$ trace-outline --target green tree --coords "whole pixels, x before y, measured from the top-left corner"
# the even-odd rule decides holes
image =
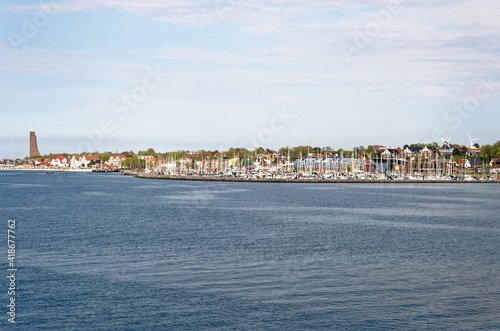
[[[481,148],[481,155],[486,159],[490,159],[494,157],[494,147],[490,145],[483,145]]]
[[[138,154],[140,156],[151,156],[156,157],[157,155],[157,154],[153,148],[149,148],[148,150],[144,151],[139,151]]]
[[[111,155],[112,154],[104,153],[103,154],[99,154],[99,158],[101,159],[103,163],[108,161],[110,159]]]
[[[376,152],[375,148],[371,145],[370,144],[366,150],[366,153],[373,156],[374,154],[375,156]],[[407,144],[406,146],[408,146]]]
[[[288,153],[289,149],[288,147],[281,147],[278,151],[279,153],[284,154]]]
[[[172,159],[176,160],[183,157],[185,155],[181,152],[173,152],[169,154],[168,159]]]
[[[495,158],[500,158],[500,141],[497,141],[493,146],[493,151],[492,156]]]
[[[366,152],[366,148],[362,145],[358,147],[355,147],[354,149],[358,155],[364,155]]]
[[[123,166],[126,168],[130,169],[131,168],[133,164],[133,159],[135,158],[131,157],[127,157],[123,162]]]
[[[463,156],[467,156],[468,150],[466,146],[462,146],[461,148],[462,154]]]
[[[130,168],[136,169],[143,169],[145,166],[145,161],[142,159],[137,158],[139,157],[134,157],[129,161],[130,163]]]
[[[463,153],[462,155],[462,150],[458,148],[454,148],[453,152],[453,156],[456,157],[462,157]]]
[[[265,153],[265,150],[261,147],[259,148],[257,148],[255,152],[257,154],[261,154]]]
[[[295,154],[297,155],[302,154],[304,158],[305,157],[306,157],[308,153],[314,153],[313,148],[310,146],[299,146],[290,149],[290,154]]]

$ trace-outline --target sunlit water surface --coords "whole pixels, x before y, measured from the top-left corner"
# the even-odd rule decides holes
[[[500,186],[496,184],[315,184],[227,183],[148,180],[112,174],[21,172],[1,171],[0,176],[0,208],[6,237],[8,218],[17,219],[17,327],[21,329],[164,330],[228,330],[232,329],[287,330],[320,329],[324,330],[451,329],[477,330],[500,329]],[[8,325],[5,312],[0,325]],[[8,300],[5,283],[4,304]]]

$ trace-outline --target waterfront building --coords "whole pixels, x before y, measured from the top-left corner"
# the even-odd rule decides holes
[[[472,168],[477,169],[477,168],[482,166],[482,161],[478,158],[471,158],[469,159],[463,159],[462,162],[462,167],[465,168]]]
[[[51,159],[37,158],[34,162],[35,167],[38,168],[47,168],[51,167]]]
[[[400,156],[402,152],[401,149],[397,148],[392,148],[382,147],[377,150],[377,153],[381,155],[383,157],[387,157]]]
[[[116,156],[111,156],[108,161],[105,162],[105,164],[107,164],[111,166],[120,167],[122,167],[123,163],[123,162],[126,158],[125,156],[119,155],[114,155]]]
[[[492,173],[496,173],[500,172],[500,158],[493,158],[490,162],[490,164],[489,164],[491,168],[490,170]]]
[[[70,167],[75,169],[82,168],[87,168],[90,162],[94,160],[94,163],[99,160],[98,156],[94,155],[75,155],[71,158],[70,163]]]
[[[69,162],[67,158],[59,156],[60,157],[54,157],[51,162],[50,165],[53,167],[61,168],[65,168],[69,166]]]
[[[35,164],[32,162],[26,162],[22,164],[21,164],[20,168],[23,169],[33,169],[35,168]]]

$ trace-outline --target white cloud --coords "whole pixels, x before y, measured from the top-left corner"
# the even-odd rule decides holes
[[[68,13],[88,12],[102,10],[115,10],[128,13],[139,16],[148,16],[155,19],[180,23],[197,23],[210,21],[214,21],[215,17],[213,2],[209,0],[203,1],[187,1],[171,0],[167,1],[157,0],[138,1],[134,0],[71,0],[69,1],[58,1],[61,5],[59,13],[63,14]],[[33,5],[26,6],[20,5],[7,7],[7,9],[14,12],[29,14],[40,10],[39,6]]]
[[[260,22],[271,17],[287,19],[302,16],[306,11],[326,8],[358,8],[380,6],[386,6],[389,0],[361,0],[350,2],[339,0],[212,0],[195,0],[191,1],[177,0],[147,0],[143,1],[131,0],[72,0],[66,1],[54,0],[61,4],[60,13],[87,12],[101,10],[115,10],[129,13],[134,15],[151,17],[158,20],[174,22],[195,24],[228,22]],[[7,7],[9,11],[28,14],[37,12],[41,9],[38,5],[17,5]]]
[[[469,26],[474,25],[492,27],[500,27],[500,2],[484,0],[475,0],[471,1],[463,1],[449,5],[436,12],[435,11],[435,16],[439,17],[444,24],[451,24],[463,26]]]
[[[163,47],[159,53],[153,56],[153,58],[165,60],[170,60],[208,64],[221,64],[225,66],[246,66],[258,63],[263,64],[265,62],[260,59],[248,55],[242,55],[226,52],[213,51],[201,48],[177,47]]]
[[[29,46],[24,46],[15,51],[7,41],[0,44],[0,51],[2,55],[0,59],[0,72],[7,74],[60,77],[84,79],[93,79],[126,82],[137,81],[137,76],[144,66],[132,64],[123,64],[106,61],[100,55],[85,51],[63,50]]]

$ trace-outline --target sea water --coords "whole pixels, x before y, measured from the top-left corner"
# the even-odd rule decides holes
[[[496,184],[301,184],[202,182],[150,180],[112,174],[58,172],[54,173],[0,171],[0,213],[4,239],[3,273],[7,274],[7,220],[16,218],[16,328],[30,330],[86,329],[91,330],[307,330],[381,330],[394,329],[415,330],[430,329],[499,330],[500,324],[500,186]],[[4,277],[2,327],[7,327],[8,280]]]

